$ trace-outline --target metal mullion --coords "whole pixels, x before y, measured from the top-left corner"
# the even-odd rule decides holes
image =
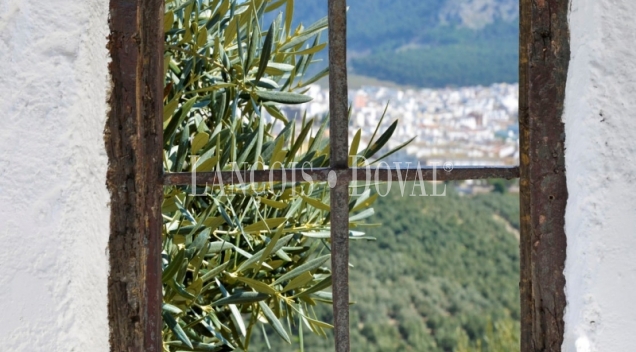
[[[199,185],[211,185],[247,183],[270,182],[322,182],[329,181],[329,175],[335,175],[338,181],[346,182],[367,180],[387,182],[388,181],[434,181],[469,180],[495,178],[501,178],[510,179],[519,177],[519,167],[456,167],[451,170],[446,170],[442,167],[429,167],[401,169],[372,169],[368,170],[364,168],[348,169],[319,168],[315,169],[293,169],[242,171],[237,173],[232,171],[195,173],[195,183]],[[166,173],[163,177],[163,185],[188,185],[192,183],[192,173]]]
[[[329,81],[330,94],[329,99],[330,123],[330,165],[332,169],[344,170],[348,168],[348,94],[347,79],[346,52],[346,0],[329,0],[328,4],[329,56],[329,66],[330,70]],[[336,184],[331,190],[331,246],[332,280],[335,346],[336,352],[348,352],[350,348],[349,327],[349,301],[348,272],[349,250],[348,246],[349,228],[348,209],[349,193],[347,180],[337,178]]]

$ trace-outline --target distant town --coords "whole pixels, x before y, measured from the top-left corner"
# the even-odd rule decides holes
[[[436,89],[403,89],[383,87],[366,86],[349,91],[349,98],[353,109],[350,124],[350,139],[358,129],[362,130],[361,144],[366,146],[386,107],[386,115],[383,120],[380,131],[386,130],[397,118],[398,126],[388,146],[393,148],[415,138],[402,152],[391,160],[418,161],[423,165],[441,164],[449,161],[458,166],[486,166],[517,165],[519,160],[518,125],[518,84],[508,84],[502,83],[484,87],[480,86]],[[329,91],[317,85],[311,85],[307,94],[314,98],[311,102],[295,107],[285,107],[285,114],[289,117],[301,117],[306,109],[308,116],[324,116],[328,111]]]

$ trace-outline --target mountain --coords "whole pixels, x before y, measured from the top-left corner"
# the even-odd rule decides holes
[[[350,67],[354,73],[402,84],[424,87],[434,87],[476,85],[487,85],[499,82],[516,82],[518,78],[518,0],[348,0],[348,54]],[[295,2],[294,17],[297,23],[309,24],[327,14],[327,0],[299,0]]]

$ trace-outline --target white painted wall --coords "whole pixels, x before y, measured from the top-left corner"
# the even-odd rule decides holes
[[[109,227],[108,193],[105,184],[107,162],[103,140],[108,84],[107,68],[108,0],[72,0],[0,0],[0,338],[2,351],[93,352],[108,351],[107,298],[108,257],[106,252]]]
[[[0,339],[3,351],[108,351],[107,286],[108,194],[105,187],[106,160],[102,134],[106,114],[107,74],[107,0],[72,1],[0,0],[0,243]],[[569,198],[566,219],[568,246],[566,272],[568,300],[564,349],[569,352],[618,351],[636,351],[636,196],[636,20],[636,2],[631,0],[573,0],[570,18],[572,58],[568,79],[565,115]]]
[[[564,120],[566,125],[566,162],[569,196],[566,215],[566,232],[568,239],[566,270],[566,294],[568,303],[565,320],[566,324],[564,350],[570,352],[629,352],[636,351],[636,19],[636,0],[572,0],[570,18],[571,42],[572,53],[567,85]]]

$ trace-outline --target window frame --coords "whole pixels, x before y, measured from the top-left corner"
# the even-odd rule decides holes
[[[111,196],[110,236],[109,240],[110,272],[108,283],[108,314],[111,351],[161,351],[161,206],[163,185],[189,184],[191,174],[162,174],[163,0],[110,0],[110,33],[108,46],[112,60],[109,66],[113,87],[109,100],[110,110],[105,129],[105,144],[109,160],[107,183]],[[566,240],[564,230],[564,217],[567,194],[564,155],[564,127],[561,119],[569,57],[568,0],[520,0],[519,88],[520,167],[500,168],[455,168],[452,172],[435,174],[435,169],[423,170],[425,179],[452,180],[500,177],[507,178],[520,177],[521,238],[520,243],[521,351],[560,351],[564,332],[563,312],[565,307],[564,275]],[[328,174],[335,172],[338,179],[331,196],[332,220],[332,255],[336,352],[349,351],[348,268],[348,182],[358,171],[347,166],[348,149],[346,43],[346,0],[329,0],[330,82],[330,127],[331,163],[329,168],[311,171],[315,180],[327,180]],[[384,170],[379,177],[384,180],[401,172],[404,180],[415,175],[408,170]],[[216,174],[198,173],[197,183],[215,183]],[[273,175],[278,179],[298,171],[286,170]]]

